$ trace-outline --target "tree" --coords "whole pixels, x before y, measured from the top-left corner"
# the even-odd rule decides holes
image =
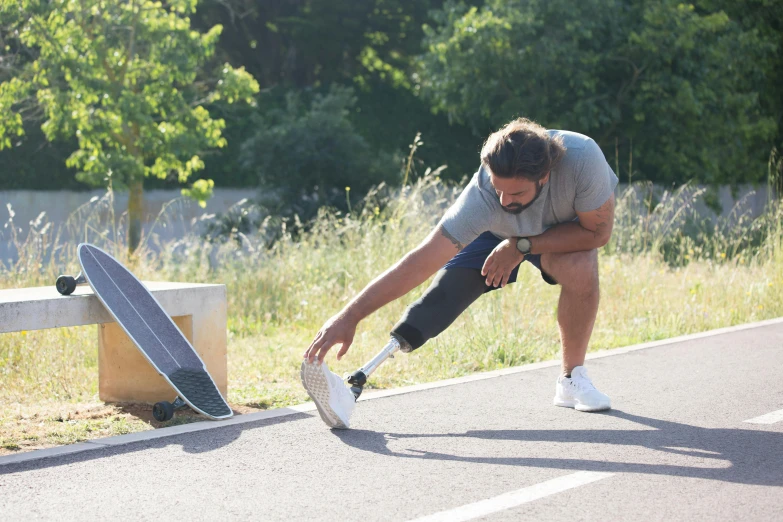
[[[307,91],[287,91],[281,107],[272,99],[271,107],[256,114],[253,119],[254,132],[242,145],[240,159],[243,169],[254,174],[258,180],[262,193],[261,201],[276,213],[290,215],[296,213],[305,221],[315,216],[318,207],[325,205],[350,208],[348,201],[351,189],[357,196],[383,181],[389,182],[398,176],[401,159],[372,151],[365,140],[355,130],[348,116],[357,102],[352,89],[333,84],[328,93],[322,94]],[[268,200],[273,199],[278,209]],[[265,101],[262,95],[260,106]]]
[[[227,28],[216,51],[228,61],[243,64],[258,80],[263,91],[273,93],[288,90],[316,92],[326,95],[333,85],[353,87],[356,100],[347,117],[373,151],[408,153],[408,147],[418,132],[422,133],[424,144],[417,152],[417,159],[428,165],[450,164],[444,176],[459,179],[474,168],[480,143],[465,126],[450,125],[445,115],[432,115],[429,102],[416,95],[410,76],[416,56],[420,54],[423,35],[422,25],[429,20],[428,11],[443,4],[443,0],[334,0],[327,2],[320,0],[203,0],[193,21],[203,28],[218,21]],[[238,143],[256,130],[256,124],[250,121],[251,112],[245,111],[232,119],[234,127],[226,130],[229,146],[205,158],[206,170],[217,180],[240,186],[259,178],[240,165]],[[285,96],[279,96],[279,107],[286,106]],[[336,177],[333,185],[340,186]]]
[[[591,135],[613,158],[616,138],[633,156],[633,163],[648,179],[680,183],[689,179],[715,183],[760,181],[766,178],[767,158],[778,124],[759,102],[758,80],[764,77],[773,47],[755,31],[741,26],[721,10],[707,11],[676,0],[635,1],[627,0],[486,0],[480,9],[449,0],[435,15],[436,26],[426,28],[426,51],[420,59],[419,86],[436,107],[456,121],[468,123],[481,136],[518,115],[526,115],[549,127],[573,130]]]
[[[783,90],[781,86],[783,82],[783,0],[746,0],[742,2],[731,0],[698,0],[697,5],[707,12],[724,11],[746,31],[752,32],[755,36],[765,42],[770,52],[766,53],[766,61],[755,64],[763,73],[747,80],[759,89],[759,101],[765,114],[771,116],[777,123],[777,132],[770,154],[770,179],[779,198],[783,199]]]
[[[130,188],[128,243],[132,252],[140,242],[144,177],[167,178],[173,175],[183,184],[204,165],[199,155],[206,149],[225,146],[223,119],[213,119],[204,106],[215,102],[252,102],[259,85],[244,69],[224,64],[213,70],[209,64],[222,29],[218,24],[203,34],[191,29],[188,16],[195,12],[197,0],[170,0],[164,4],[147,0],[59,0],[0,0],[0,25],[4,27],[5,62],[16,66],[11,78],[0,85],[0,149],[11,146],[12,139],[23,134],[23,116],[40,110],[45,120],[41,128],[49,141],[77,137],[78,147],[67,160],[68,166],[78,168],[77,179],[93,184]],[[184,193],[202,201],[211,193],[212,181],[200,180]]]

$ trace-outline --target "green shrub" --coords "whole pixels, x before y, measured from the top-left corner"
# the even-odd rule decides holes
[[[255,173],[260,185],[259,201],[273,212],[288,215],[296,214],[305,219],[313,217],[319,207],[326,205],[346,210],[350,208],[350,190],[355,194],[365,193],[370,187],[396,178],[401,164],[392,154],[373,151],[366,141],[355,129],[349,118],[357,103],[352,89],[334,85],[324,94],[302,91],[286,93],[282,106],[259,111],[254,119],[255,133],[242,144],[240,159],[242,168]]]

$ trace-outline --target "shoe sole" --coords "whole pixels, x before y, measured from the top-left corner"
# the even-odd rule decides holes
[[[325,424],[332,428],[343,429],[348,429],[329,405],[330,393],[328,383],[320,367],[315,364],[310,364],[303,361],[300,371],[300,378],[303,385],[308,394],[313,401],[321,417]]]
[[[591,407],[580,404],[575,401],[564,401],[555,399],[553,403],[555,406],[571,408],[584,412],[593,412],[602,411],[606,410],[611,409],[611,405],[594,407]]]

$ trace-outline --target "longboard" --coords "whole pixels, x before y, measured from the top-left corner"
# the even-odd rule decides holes
[[[158,421],[171,420],[175,409],[187,406],[210,419],[223,419],[232,417],[233,413],[218,389],[201,358],[148,289],[129,271],[113,257],[99,248],[83,242],[78,247],[78,257],[83,272],[76,277],[60,276],[55,285],[61,294],[69,296],[79,284],[89,284],[94,293],[152,366],[175,390],[178,396],[173,403],[162,401],[154,405],[153,414]]]

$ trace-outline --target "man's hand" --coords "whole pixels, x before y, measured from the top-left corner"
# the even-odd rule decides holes
[[[327,320],[326,322],[318,332],[311,344],[302,357],[312,363],[317,358],[320,364],[323,362],[326,355],[333,345],[340,343],[342,346],[336,358],[340,360],[350,347],[354,338],[358,322],[352,319],[347,315],[340,313]]]
[[[486,284],[489,286],[499,287],[504,287],[507,283],[511,273],[515,267],[519,265],[524,259],[524,255],[516,248],[515,238],[503,240],[487,258],[484,264],[481,272],[482,276],[486,276]]]
[[[338,361],[347,352],[353,341],[358,323],[364,318],[388,303],[406,294],[411,290],[424,282],[457,253],[463,246],[439,225],[430,234],[419,246],[411,251],[393,266],[369,283],[360,294],[344,307],[342,311],[328,320],[318,332],[303,357],[312,363],[317,358],[321,363],[332,346],[342,344],[337,356]]]

